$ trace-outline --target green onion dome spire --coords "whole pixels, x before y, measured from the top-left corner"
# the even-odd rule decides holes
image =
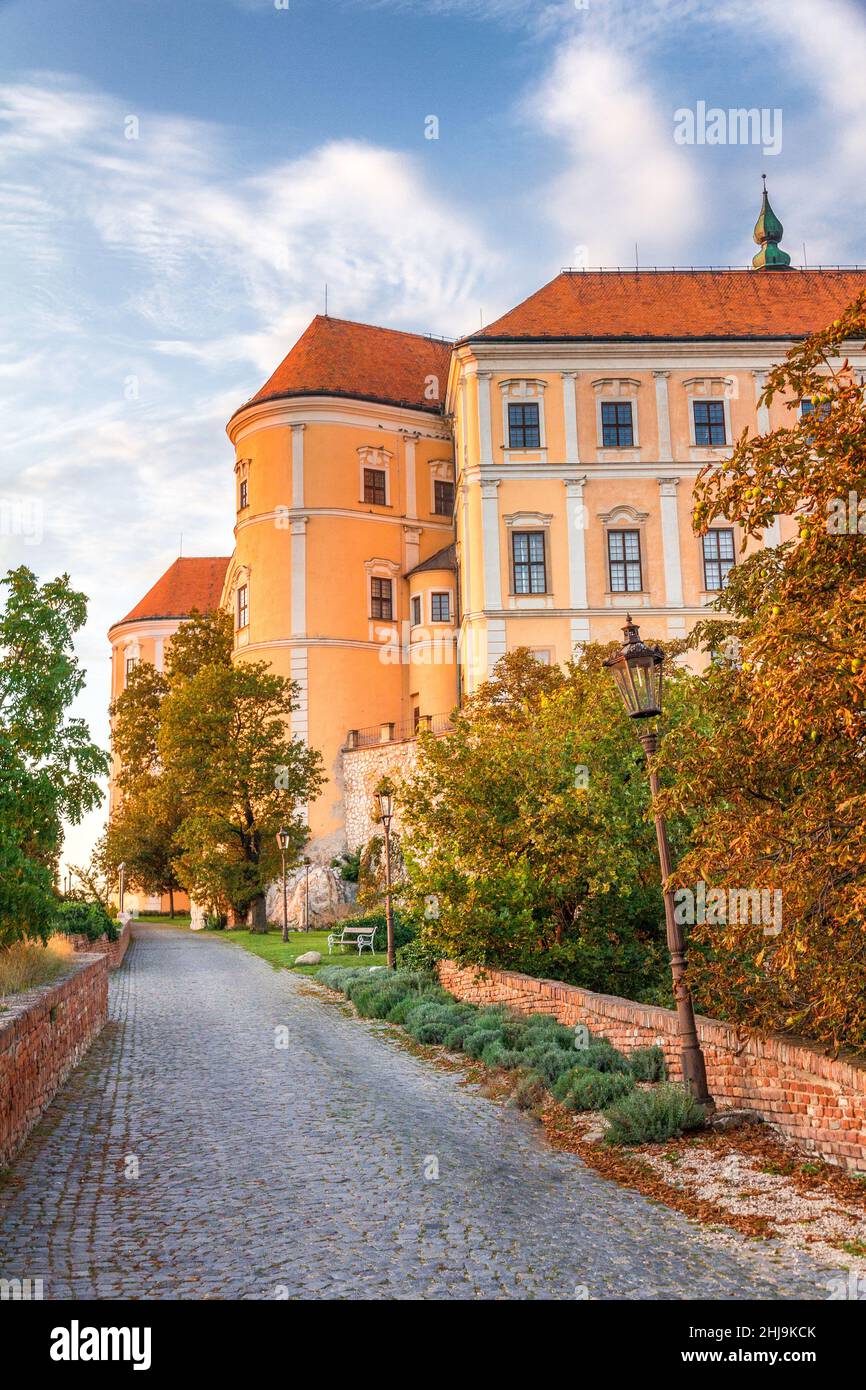
[[[766,185],[766,175],[762,175],[763,183],[763,195],[760,215],[754,229],[754,240],[761,248],[752,261],[753,268],[770,270],[790,268],[791,263],[789,255],[778,246],[783,234],[783,226],[770,205]]]

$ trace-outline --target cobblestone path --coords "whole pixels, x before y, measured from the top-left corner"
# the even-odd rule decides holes
[[[111,1020],[79,1068],[73,1073],[0,1183],[0,1278],[43,1277],[46,1298],[97,1297],[396,1298],[826,1298],[829,1271],[746,1240],[721,1249],[683,1217],[599,1177],[573,1157],[548,1149],[537,1126],[401,1047],[383,1027],[360,1020],[310,986],[227,943],[142,924],[123,968],[113,976]]]

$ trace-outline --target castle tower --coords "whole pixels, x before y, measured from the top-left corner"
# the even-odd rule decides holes
[[[409,650],[417,597],[433,588],[416,580],[411,594],[408,575],[452,542],[453,462],[450,428],[442,409],[450,358],[449,343],[318,315],[261,390],[234,414],[227,428],[236,453],[236,547],[227,575],[221,603],[234,614],[236,659],[263,661],[298,684],[300,695],[292,732],[322,753],[328,783],[316,803],[307,808],[314,858],[324,860],[345,845],[342,752],[345,747],[398,736],[428,716],[444,715],[456,702],[456,668],[451,660],[443,689],[426,674],[422,689]],[[453,571],[445,561],[433,575],[453,614],[456,593]],[[445,599],[436,599],[436,616],[445,614]],[[439,631],[430,600],[429,626]]]

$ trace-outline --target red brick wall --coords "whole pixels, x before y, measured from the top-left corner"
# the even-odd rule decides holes
[[[805,1042],[773,1037],[746,1037],[730,1024],[698,1017],[698,1030],[706,1061],[710,1090],[719,1105],[754,1110],[789,1138],[832,1163],[858,1171],[866,1171],[866,1059],[829,1057],[825,1050]],[[569,1027],[581,1022],[628,1054],[635,1047],[657,1044],[663,1048],[670,1077],[681,1078],[676,1016],[672,1011],[512,972],[463,969],[445,960],[438,967],[443,986],[458,997],[478,1004],[506,1003],[520,1012],[551,1013]]]
[[[108,1001],[108,956],[83,954],[75,959],[70,973],[58,982],[6,1000],[0,1015],[0,1167],[9,1162],[58,1089],[106,1022]]]
[[[130,942],[131,936],[131,925],[127,922],[115,942],[109,942],[105,935],[95,941],[83,935],[76,934],[68,935],[67,938],[75,951],[89,954],[106,955],[108,959],[108,968],[113,971],[121,965]]]

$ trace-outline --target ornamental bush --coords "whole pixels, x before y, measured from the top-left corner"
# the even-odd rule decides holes
[[[583,1069],[607,1073],[616,1073],[629,1074],[630,1068],[628,1060],[604,1038],[591,1039],[589,1048],[577,1050],[571,1064]]]
[[[666,1067],[663,1050],[658,1045],[635,1049],[629,1057],[629,1064],[632,1076],[638,1081],[653,1082],[666,1080]]]
[[[55,930],[68,935],[81,935],[92,941],[98,941],[104,934],[110,942],[117,941],[119,933],[118,925],[100,902],[65,901],[58,904],[56,915]]]
[[[617,1072],[603,1072],[576,1068],[563,1074],[554,1087],[554,1094],[569,1110],[580,1111],[601,1110],[630,1092],[635,1084],[633,1077]]]
[[[665,1141],[678,1136],[685,1131],[701,1128],[706,1121],[706,1111],[694,1099],[686,1087],[666,1082],[650,1090],[635,1090],[605,1111],[604,1116],[608,1123],[605,1142],[612,1145],[631,1145]]]

